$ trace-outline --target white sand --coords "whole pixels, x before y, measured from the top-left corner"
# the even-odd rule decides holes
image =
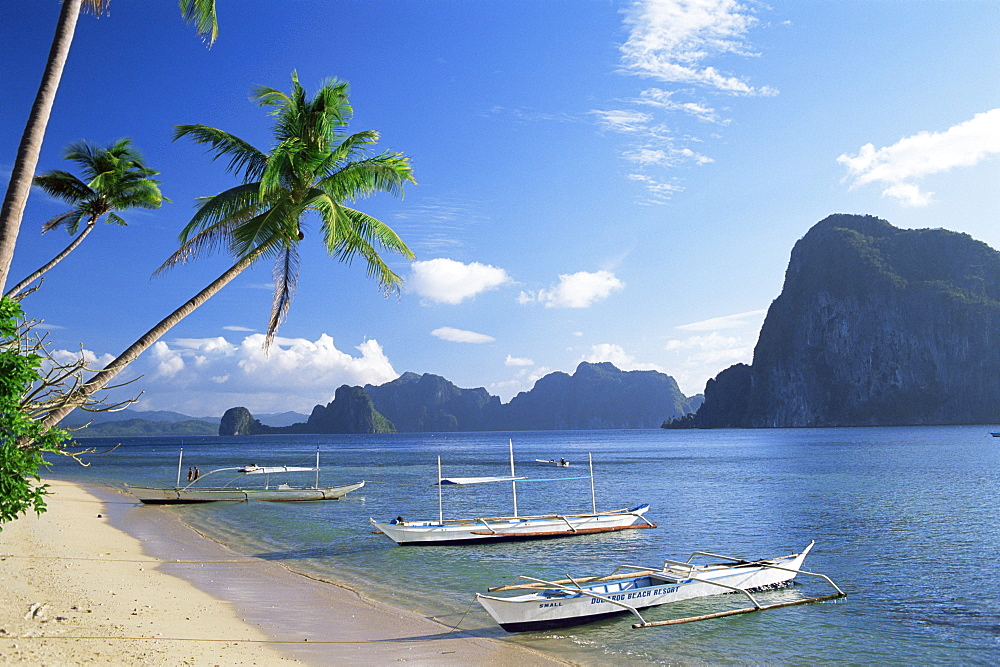
[[[161,513],[144,515],[152,522],[173,522],[169,530],[184,531],[182,553],[164,561],[149,555],[140,541],[110,525],[104,502],[81,486],[61,481],[50,481],[54,494],[48,497],[49,511],[39,517],[32,515],[5,525],[0,535],[0,664],[61,665],[95,664],[114,665],[198,665],[381,664],[387,663],[529,665],[559,662],[532,651],[490,639],[462,634],[423,616],[367,601],[351,590],[301,577],[274,563],[243,557],[199,536]],[[245,594],[247,590],[268,591],[263,599]]]

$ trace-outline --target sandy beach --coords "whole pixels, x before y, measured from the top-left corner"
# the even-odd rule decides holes
[[[381,664],[385,663],[526,665],[561,663],[528,649],[455,631],[427,617],[372,602],[349,589],[297,575],[278,564],[239,555],[189,529],[161,509],[144,507],[140,517],[133,500],[102,497],[102,492],[64,481],[50,481],[53,492],[48,498],[49,511],[39,517],[31,515],[5,525],[0,535],[0,664],[62,665],[91,664],[250,665],[313,664]],[[128,533],[112,524],[125,524]]]

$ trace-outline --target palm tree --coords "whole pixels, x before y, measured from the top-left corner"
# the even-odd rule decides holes
[[[43,419],[44,427],[52,427],[84,399],[105,386],[107,382],[169,330],[247,268],[263,258],[274,258],[275,293],[266,340],[270,342],[287,312],[296,283],[298,264],[298,244],[306,237],[307,223],[318,218],[321,241],[331,256],[346,263],[361,255],[369,273],[385,291],[397,290],[402,280],[379,255],[380,249],[398,253],[410,261],[415,255],[391,228],[376,219],[346,204],[382,191],[401,197],[405,183],[414,181],[409,158],[397,153],[370,154],[369,149],[378,139],[377,131],[346,133],[351,114],[347,83],[330,79],[310,100],[293,72],[291,95],[265,86],[255,90],[251,98],[277,118],[273,128],[275,145],[267,154],[228,132],[201,125],[182,125],[175,128],[175,139],[186,136],[209,147],[215,158],[229,158],[228,170],[242,175],[243,183],[212,197],[203,198],[197,212],[180,235],[181,246],[158,271],[180,264],[216,249],[226,249],[237,261],[211,284],[165,318],[75,392],[75,398]]]
[[[41,82],[19,145],[7,191],[0,212],[0,292],[5,287],[24,211],[40,153],[47,124],[68,55],[81,9],[86,8],[99,17],[108,7],[110,0],[63,0],[59,19]],[[209,46],[215,41],[218,31],[215,0],[179,0],[180,12],[187,23],[194,23],[197,33],[205,35]]]
[[[103,216],[106,222],[124,226],[128,223],[115,212],[135,208],[156,209],[169,200],[160,193],[159,181],[149,178],[159,173],[145,166],[141,155],[127,137],[102,148],[83,141],[69,145],[64,152],[64,159],[74,161],[80,166],[86,182],[66,171],[51,170],[34,178],[34,184],[50,195],[68,202],[73,208],[44,223],[42,229],[43,233],[58,227],[64,227],[70,235],[76,235],[82,222],[86,226],[63,251],[8,291],[5,296],[15,298],[33,282],[57,264],[78,246],[94,228],[98,220]]]

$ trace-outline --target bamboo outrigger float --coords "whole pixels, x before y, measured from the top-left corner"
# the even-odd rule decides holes
[[[476,594],[476,599],[505,631],[514,632],[568,627],[628,613],[636,618],[635,629],[673,625],[835,599],[847,596],[828,576],[801,570],[803,562],[815,543],[811,542],[802,552],[778,558],[752,561],[705,552],[696,552],[685,562],[665,560],[661,569],[626,565],[616,568],[610,575],[549,581],[521,575],[511,585],[487,589],[491,593],[518,590],[530,590],[534,592],[512,597]],[[641,610],[674,602],[727,593],[740,593],[748,598],[753,606],[677,619],[649,622],[640,614]],[[821,578],[835,589],[836,593],[771,604],[760,604],[752,593],[790,586],[797,574]],[[698,555],[730,561],[722,564],[700,565],[691,562]]]

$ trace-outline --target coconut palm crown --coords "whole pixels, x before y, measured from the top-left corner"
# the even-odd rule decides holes
[[[159,189],[160,181],[151,178],[159,173],[145,166],[142,155],[127,137],[113,142],[105,148],[83,141],[70,144],[64,151],[63,158],[79,165],[82,178],[64,170],[51,170],[34,177],[33,183],[46,193],[71,205],[70,209],[45,222],[42,227],[43,233],[59,227],[65,228],[70,235],[76,235],[82,222],[86,226],[69,246],[47,263],[9,290],[5,295],[14,298],[30,284],[62,260],[83,241],[102,217],[106,223],[126,226],[126,221],[116,212],[135,208],[156,209],[167,199]]]
[[[273,257],[275,289],[265,346],[269,345],[287,313],[296,285],[299,264],[298,243],[305,238],[309,220],[318,218],[323,245],[332,257],[349,263],[359,255],[366,263],[367,271],[387,293],[398,289],[402,281],[379,254],[379,249],[391,251],[413,260],[414,254],[388,225],[348,205],[380,191],[402,197],[405,182],[415,183],[409,158],[399,153],[370,151],[380,136],[374,131],[348,132],[348,124],[353,112],[348,100],[348,83],[334,79],[327,80],[310,99],[293,71],[291,94],[268,87],[256,87],[250,98],[275,116],[273,148],[267,154],[228,132],[203,125],[176,125],[173,138],[188,137],[209,147],[214,159],[227,158],[229,171],[242,177],[243,183],[211,197],[202,198],[196,214],[180,234],[181,246],[159,270],[193,259],[203,253],[223,249],[238,259]]]

